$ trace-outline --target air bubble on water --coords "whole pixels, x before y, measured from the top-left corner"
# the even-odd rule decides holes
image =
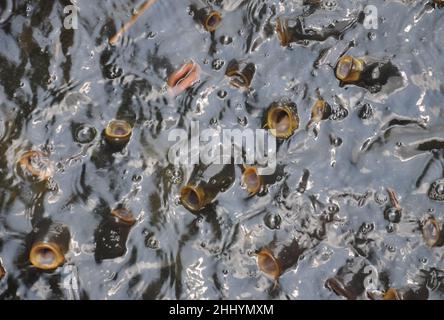
[[[342,145],[342,139],[340,137],[336,137],[332,136],[330,140],[331,140],[331,144],[336,147],[338,147]]]
[[[75,141],[79,143],[84,144],[92,142],[95,139],[97,132],[95,128],[88,125],[80,125],[82,126],[78,127],[75,133]]]
[[[159,247],[159,241],[153,236],[155,235],[150,235],[146,237],[145,242],[146,247],[153,249],[158,249]]]
[[[223,59],[218,58],[218,59],[213,60],[212,64],[212,68],[217,71],[219,70],[223,67],[225,63]]]
[[[115,79],[119,77],[123,74],[123,69],[114,64],[110,64],[105,67],[105,76],[109,79]]]
[[[329,9],[333,9],[337,5],[336,1],[325,1],[324,6]]]
[[[330,214],[335,214],[339,212],[339,206],[335,203],[331,203],[333,204],[328,205],[327,209]]]
[[[373,108],[369,103],[365,103],[360,109],[358,113],[358,115],[362,120],[366,120],[371,118],[373,115]]]
[[[227,97],[227,92],[224,90],[220,90],[217,92],[217,96],[221,99],[225,99],[226,95]]]
[[[224,45],[228,45],[228,44],[232,43],[233,40],[232,37],[226,36],[221,36],[220,39],[220,43]]]
[[[247,117],[243,116],[240,116],[236,119],[238,119],[238,123],[242,126],[246,126],[248,122]]]
[[[175,168],[171,169],[167,169],[165,172],[165,174],[169,182],[173,184],[178,184],[182,183],[183,179],[183,175],[182,171],[178,168]]]
[[[391,208],[386,209],[385,214],[386,219],[391,222],[393,223],[397,223],[399,222],[401,218],[401,214],[400,210],[394,207],[389,207]]]
[[[373,229],[373,224],[369,223],[365,223],[363,226],[362,232],[365,234],[369,232]]]
[[[264,222],[265,224],[268,228],[273,230],[281,228],[280,227],[280,225],[282,220],[279,214],[269,213],[268,212],[264,218]]]
[[[384,193],[386,192],[379,191],[375,193],[374,198],[375,202],[380,205],[382,205],[387,202],[388,199],[386,194]]]

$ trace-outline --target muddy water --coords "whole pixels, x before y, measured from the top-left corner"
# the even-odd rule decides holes
[[[223,16],[222,25],[213,33],[206,32],[193,18],[191,8],[203,6],[199,1],[158,0],[113,47],[107,40],[129,17],[139,1],[74,1],[78,11],[78,29],[64,29],[67,1],[36,1],[0,0],[0,257],[7,274],[0,282],[0,298],[9,299],[342,299],[324,285],[327,279],[335,276],[350,284],[348,290],[365,299],[365,287],[383,292],[390,288],[416,287],[418,298],[441,299],[444,293],[443,247],[428,247],[421,234],[421,221],[429,215],[444,223],[443,203],[428,197],[429,186],[443,175],[443,79],[444,11],[425,1],[322,1],[304,5],[302,1],[243,0],[209,1]],[[251,198],[241,184],[241,170],[236,166],[231,183],[202,214],[192,214],[180,204],[179,194],[193,170],[193,166],[174,166],[168,162],[168,133],[177,128],[188,129],[192,120],[199,121],[200,128],[229,129],[261,128],[264,112],[273,101],[285,98],[296,102],[301,126],[291,138],[279,143],[277,156],[279,169],[264,191]],[[53,271],[39,271],[28,262],[30,234],[52,219],[70,228],[71,241],[65,264]],[[337,61],[343,53],[390,62],[397,69],[395,80],[375,89],[350,85],[341,86],[333,71]],[[273,241],[285,241],[295,238],[304,250],[298,261],[275,282],[258,269],[256,251]],[[167,95],[167,76],[191,58],[202,67],[201,81],[175,98]],[[53,166],[51,178],[45,182],[31,181],[16,165],[21,155],[30,149],[46,152]],[[128,121],[134,127],[130,142],[122,151],[112,152],[101,135],[108,122],[116,118]],[[249,91],[232,87],[223,73],[231,59],[254,63],[257,67]],[[292,19],[304,27],[287,47],[281,47],[275,28],[277,17]],[[110,210],[124,204],[138,220],[130,229],[108,227]],[[332,116],[306,131],[313,104],[320,96],[332,106]],[[395,191],[403,211],[399,222],[390,222],[383,217],[389,202],[387,187]],[[365,7],[372,4],[377,10],[377,29],[369,29]]]

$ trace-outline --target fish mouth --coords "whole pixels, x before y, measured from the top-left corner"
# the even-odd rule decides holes
[[[176,95],[184,91],[196,83],[200,78],[200,68],[198,64],[192,61],[186,63],[178,70],[174,72],[169,78],[166,84],[174,91]]]
[[[38,243],[33,246],[30,253],[30,261],[32,265],[39,269],[46,270],[50,270],[55,269],[59,266],[65,262],[65,258],[59,246],[55,243],[49,242],[51,243]]]

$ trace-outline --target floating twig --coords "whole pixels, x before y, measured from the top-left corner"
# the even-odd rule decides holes
[[[126,31],[130,29],[133,24],[137,21],[139,17],[153,5],[157,0],[149,0],[145,2],[138,8],[136,13],[132,15],[129,21],[125,23],[121,29],[109,39],[109,43],[112,45],[116,45],[116,44]]]

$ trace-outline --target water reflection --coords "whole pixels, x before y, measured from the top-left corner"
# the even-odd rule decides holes
[[[80,12],[78,29],[63,28],[66,1],[24,3],[7,0],[0,4],[0,299],[204,299],[208,298],[251,299],[442,299],[442,198],[443,156],[442,115],[443,73],[439,43],[443,43],[442,5],[438,2],[377,1],[378,29],[365,29],[365,1],[320,1],[236,0],[210,1],[208,11],[201,1],[96,2],[76,0]],[[191,121],[199,121],[201,128],[259,129],[267,122],[281,133],[277,154],[277,171],[271,176],[258,176],[253,167],[231,166],[211,170],[170,164],[166,155],[174,142],[167,139],[172,129],[189,129]],[[29,256],[36,230],[49,228],[53,221],[69,228],[68,250],[63,250],[64,263],[51,271],[39,271]],[[201,210],[189,210],[181,197],[181,189],[190,185],[206,190]],[[283,108],[266,120],[267,109],[285,96],[294,109]],[[51,265],[59,254],[49,246],[38,254],[38,261]],[[338,61],[347,57],[363,60],[362,68],[354,68],[353,59],[338,69]],[[358,70],[359,77],[341,87],[337,77],[343,80]],[[200,192],[188,193],[189,203],[200,204]],[[111,142],[117,139],[125,142],[114,149]],[[120,29],[131,20],[131,28]],[[258,255],[267,258],[258,264]],[[274,250],[281,245],[290,250]]]

